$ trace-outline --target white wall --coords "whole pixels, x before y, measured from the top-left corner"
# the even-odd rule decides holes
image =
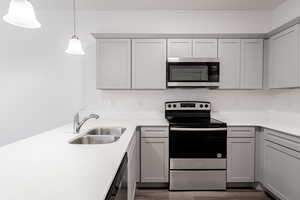
[[[277,8],[273,10],[272,15],[272,29],[276,28],[297,17],[300,16],[300,1],[298,0],[287,0],[287,1],[278,6]]]
[[[44,27],[40,30],[28,30],[17,28],[7,24],[0,20],[0,30],[1,34],[0,41],[0,83],[1,87],[0,110],[0,146],[41,132],[71,122],[73,115],[79,108],[81,102],[82,84],[80,59],[64,54],[71,28],[70,25],[72,19],[65,16],[49,15],[40,15],[39,17]]]

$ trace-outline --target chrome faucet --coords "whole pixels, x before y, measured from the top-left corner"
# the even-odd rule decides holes
[[[95,114],[91,114],[87,117],[85,117],[80,123],[79,118],[79,113],[77,113],[74,117],[73,126],[73,130],[74,134],[78,134],[80,132],[80,128],[84,125],[84,123],[90,119],[95,118],[93,119],[98,119],[99,117],[99,115]]]

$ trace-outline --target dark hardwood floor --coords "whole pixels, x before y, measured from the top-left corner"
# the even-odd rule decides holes
[[[269,197],[263,192],[250,189],[231,189],[226,191],[214,192],[169,192],[166,188],[165,190],[161,189],[144,189],[142,190],[140,189],[136,191],[136,196],[135,200],[271,200],[271,198]]]

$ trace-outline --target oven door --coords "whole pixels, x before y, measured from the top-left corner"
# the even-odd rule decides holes
[[[217,62],[169,62],[167,65],[167,86],[170,87],[197,87],[206,86],[217,87],[219,84],[219,63]]]
[[[227,128],[202,128],[182,127],[170,126],[169,144],[169,148],[170,158],[220,158],[218,159],[226,158],[227,150]]]

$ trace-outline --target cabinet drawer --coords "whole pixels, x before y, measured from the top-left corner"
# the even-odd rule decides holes
[[[141,127],[141,137],[142,137],[146,138],[144,137],[160,138],[168,138],[169,134],[169,128],[167,127]]]
[[[255,127],[229,127],[228,130],[228,136],[226,137],[241,138],[254,138],[255,136]]]
[[[206,170],[201,171],[195,170],[196,171],[184,170],[176,171],[171,170],[170,173],[170,190],[225,190],[226,188],[226,171],[224,170],[216,170],[204,171]]]
[[[271,142],[296,151],[300,152],[300,139],[295,137],[286,135],[279,132],[274,131],[270,130],[266,130],[266,133],[263,139]]]

